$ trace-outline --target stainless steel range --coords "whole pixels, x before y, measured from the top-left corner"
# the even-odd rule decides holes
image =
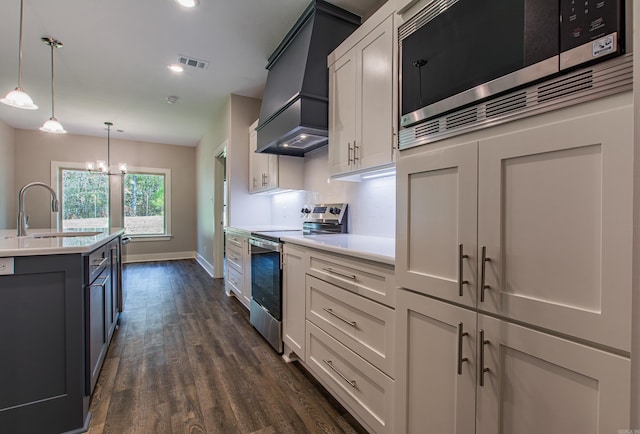
[[[302,230],[286,231],[253,231],[249,240],[251,257],[251,286],[252,296],[250,306],[250,322],[265,338],[276,351],[282,353],[283,349],[282,336],[282,244],[281,237],[300,234],[310,235],[317,234],[331,234],[346,233],[348,224],[347,211],[348,205],[343,203],[309,205],[302,208],[301,212],[304,219]]]

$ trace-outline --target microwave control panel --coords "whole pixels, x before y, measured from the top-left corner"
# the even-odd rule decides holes
[[[593,45],[592,49],[594,57],[615,52],[620,45],[619,38],[622,34],[621,21],[620,0],[561,0],[561,53],[586,44]]]

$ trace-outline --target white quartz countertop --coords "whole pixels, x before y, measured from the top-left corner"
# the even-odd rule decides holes
[[[390,238],[352,234],[327,234],[325,235],[297,235],[285,236],[280,239],[286,243],[290,243],[355,257],[379,262],[392,265],[395,265],[395,240]]]
[[[124,233],[124,228],[118,228],[102,229],[100,233],[96,235],[84,236],[62,237],[34,238],[33,234],[41,234],[58,232],[54,229],[33,229],[29,228],[27,237],[16,237],[16,229],[0,230],[0,257],[28,256],[37,255],[71,254],[80,253],[89,253],[114,238]]]
[[[237,226],[229,226],[225,227],[225,231],[230,232],[238,232],[243,233],[248,236],[253,232],[265,232],[288,231],[300,231],[303,229],[300,227],[296,227],[277,225],[241,225]]]

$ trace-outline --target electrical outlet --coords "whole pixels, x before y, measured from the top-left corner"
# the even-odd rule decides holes
[[[0,275],[7,275],[14,274],[14,260],[13,256],[8,258],[0,258]]]

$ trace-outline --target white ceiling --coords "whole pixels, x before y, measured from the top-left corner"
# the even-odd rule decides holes
[[[23,71],[22,86],[40,108],[33,111],[16,109],[0,103],[0,119],[14,128],[36,130],[51,116],[50,48],[39,40],[45,35],[62,41],[64,47],[55,50],[55,115],[70,134],[104,136],[104,121],[114,122],[114,138],[192,146],[197,145],[214,116],[231,93],[260,98],[264,87],[267,59],[308,4],[310,0],[201,0],[198,8],[186,9],[172,0],[24,0]],[[18,85],[18,45],[20,0],[1,0],[0,55],[0,97]],[[369,16],[384,0],[334,0],[330,2],[362,16]],[[206,70],[187,69],[180,76],[168,70],[167,65],[176,62],[179,54],[211,62]],[[178,96],[177,104],[168,104],[164,99],[169,96]]]

